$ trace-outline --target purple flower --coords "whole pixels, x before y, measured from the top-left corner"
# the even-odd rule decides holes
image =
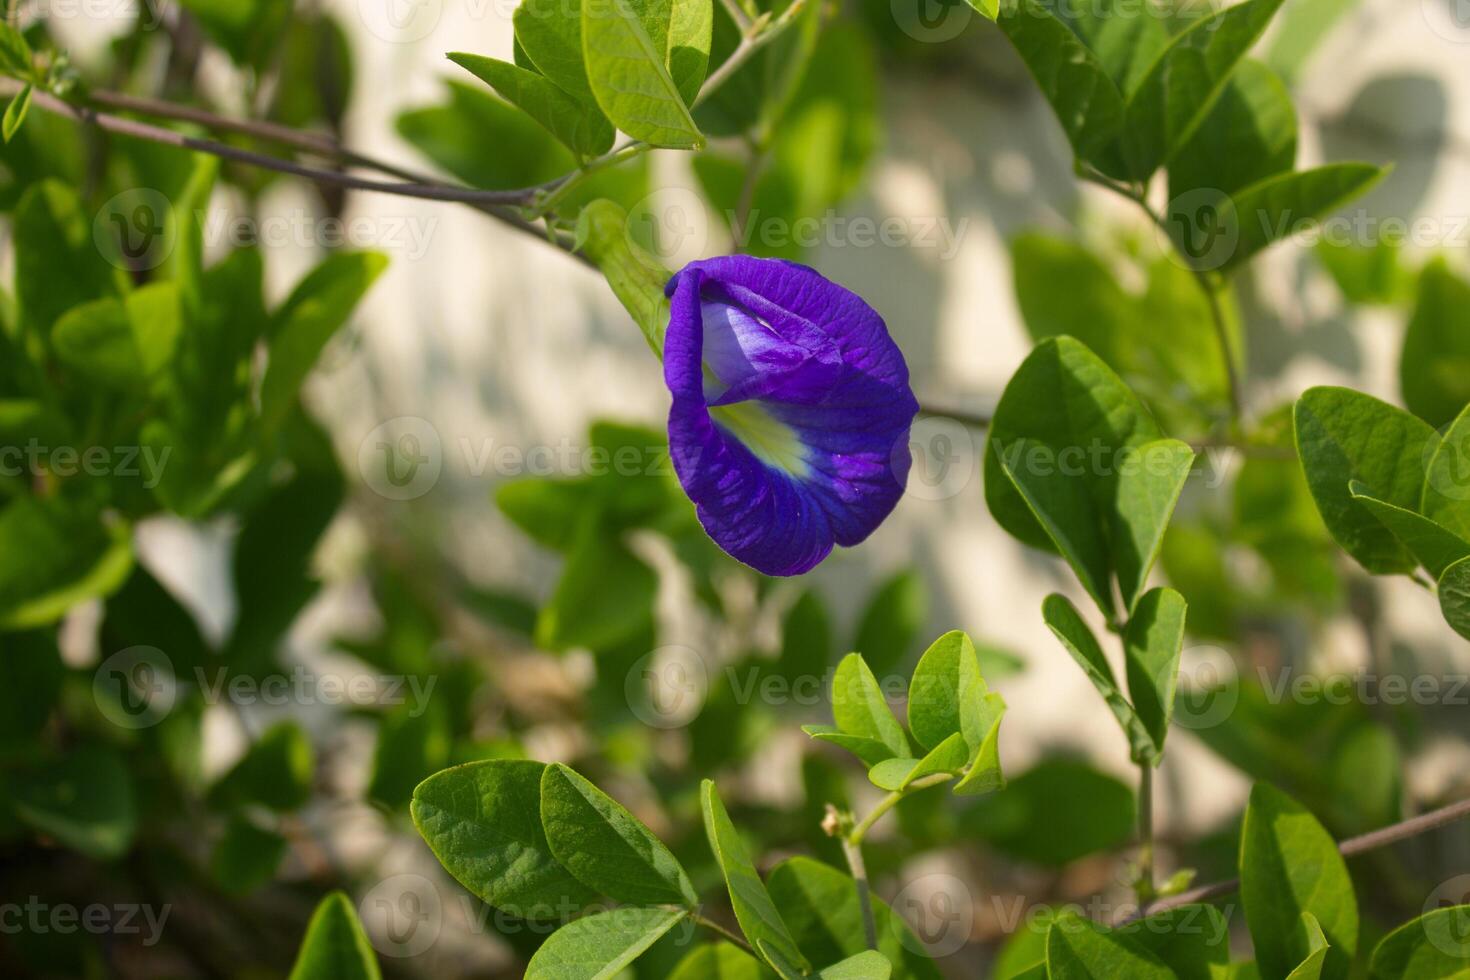
[[[807,267],[786,261],[733,256],[690,263],[667,283],[672,312],[664,346],[665,380],[672,394],[668,431],[673,465],[709,536],[733,557],[768,575],[797,575],[812,569],[838,544],[851,547],[865,539],[890,513],[902,494],[909,466],[908,431],[919,406],[909,386],[907,365],[879,315],[859,297]]]

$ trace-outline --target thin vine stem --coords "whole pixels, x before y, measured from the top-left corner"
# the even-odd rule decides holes
[[[868,832],[891,809],[910,794],[950,781],[954,776],[948,773],[937,773],[916,780],[903,789],[890,792],[860,821],[854,823],[851,814],[839,815],[834,831],[839,840],[855,884],[857,897],[862,917],[866,942],[869,949],[877,949],[876,924],[869,881],[862,851],[862,845]],[[835,808],[829,805],[829,812],[836,813]]]
[[[1352,857],[1382,848],[1470,817],[1470,797],[1445,806],[1385,827],[1341,841],[1338,845],[1339,852],[1345,857]],[[1239,878],[1235,878],[1201,886],[1146,904],[1125,921],[1133,921],[1146,915],[1156,914],[1186,905],[1212,900],[1235,892],[1240,886]]]
[[[714,932],[730,943],[734,944],[753,956],[757,955],[755,951],[744,938],[717,922],[692,911],[688,914],[692,922],[699,926],[706,928]]]
[[[1237,422],[1244,416],[1243,382],[1220,295],[1220,288],[1207,271],[1190,266],[1190,271],[1206,302],[1224,367],[1231,421]],[[1172,242],[1168,227],[1164,219],[1148,202],[1145,190],[1142,185],[1122,183],[1088,167],[1078,169],[1082,179],[1118,194],[1137,205],[1157,228]]]
[[[1153,808],[1153,766],[1149,760],[1139,762],[1138,827],[1140,848],[1139,852],[1137,889],[1141,901],[1151,901],[1157,893],[1155,877]]]

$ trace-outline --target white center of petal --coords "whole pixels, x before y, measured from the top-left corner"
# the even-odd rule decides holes
[[[803,478],[809,475],[810,469],[805,457],[806,448],[792,428],[776,418],[757,402],[747,401],[709,408],[712,419],[742,443],[760,460],[795,477]]]

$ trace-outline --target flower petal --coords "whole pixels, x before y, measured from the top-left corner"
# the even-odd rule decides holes
[[[665,341],[665,378],[673,396],[669,420],[670,447],[675,469],[708,534],[732,556],[770,575],[794,575],[816,566],[837,543],[848,547],[866,538],[891,511],[902,494],[908,468],[907,433],[918,406],[908,386],[908,371],[881,318],[858,297],[806,267],[784,261],[737,256],[691,263],[670,281],[671,317]]]

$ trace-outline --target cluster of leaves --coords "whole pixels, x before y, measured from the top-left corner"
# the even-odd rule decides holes
[[[563,980],[608,975],[625,966],[684,921],[707,926],[692,879],[668,847],[629,811],[569,767],[526,761],[486,761],[439,772],[414,790],[412,813],[418,829],[445,868],[472,893],[493,907],[523,920],[564,922],[534,954],[525,975]],[[734,959],[753,970],[750,953],[786,980],[807,976],[848,979],[935,976],[902,922],[880,904],[873,910],[853,879],[807,858],[785,860],[763,881],[712,780],[705,779],[698,792],[707,839],[744,939],[745,953],[727,943],[692,951],[674,975],[698,976],[708,958]],[[997,737],[1005,703],[985,686],[974,644],[958,631],[937,640],[919,661],[910,682],[908,735],[896,721],[871,670],[858,653],[846,657],[836,672],[831,696],[836,727],[808,727],[808,733],[849,750],[869,765],[869,779],[892,794],[890,806],[906,793],[958,778],[955,793],[973,795],[1001,787]],[[880,944],[865,951],[864,914],[881,919]],[[581,916],[591,905],[611,900],[619,906]],[[833,833],[855,834],[850,817]],[[909,735],[926,750],[916,759]]]

